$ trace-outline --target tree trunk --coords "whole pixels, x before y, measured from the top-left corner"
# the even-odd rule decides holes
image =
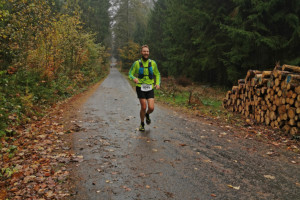
[[[300,67],[296,66],[287,65],[283,65],[282,67],[282,71],[288,71],[296,73],[300,73]]]

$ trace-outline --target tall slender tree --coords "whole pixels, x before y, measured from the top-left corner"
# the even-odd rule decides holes
[[[150,10],[149,1],[133,0],[118,0],[116,3],[118,10],[114,18],[114,22],[115,22],[113,30],[114,38],[114,53],[118,56],[118,49],[129,48],[129,43],[132,41],[141,45],[144,41],[147,23],[148,21],[148,14]],[[126,62],[122,56],[123,62],[128,63]],[[127,66],[128,69],[131,66]]]
[[[86,29],[96,33],[96,42],[99,43],[104,43],[107,47],[108,45],[109,47],[111,38],[110,23],[111,20],[110,17],[109,9],[111,5],[109,0],[87,0],[83,1],[79,2],[80,7],[82,10],[82,14],[81,14],[83,22],[84,22],[84,26]]]

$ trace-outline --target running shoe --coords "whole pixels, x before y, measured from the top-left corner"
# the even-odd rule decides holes
[[[144,124],[141,124],[139,128],[139,131],[145,131]]]
[[[152,123],[151,122],[150,115],[146,113],[146,122],[148,125]]]

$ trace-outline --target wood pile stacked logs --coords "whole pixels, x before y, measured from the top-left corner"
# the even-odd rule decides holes
[[[277,127],[293,135],[300,135],[300,67],[296,66],[285,65],[281,66],[276,66],[273,71],[267,71],[249,70],[246,75],[245,79],[238,80],[238,86],[233,86],[231,91],[227,92],[226,97],[223,101],[223,107],[233,112],[238,112],[244,115],[249,119],[253,119],[257,122],[264,123],[273,127]]]

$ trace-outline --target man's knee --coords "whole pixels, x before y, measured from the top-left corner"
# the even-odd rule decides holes
[[[141,111],[146,111],[147,105],[141,105]]]
[[[145,99],[140,99],[140,101],[141,111],[145,111],[147,107],[147,104]]]
[[[150,106],[149,108],[148,106],[148,112],[152,113],[154,110],[154,106]]]

